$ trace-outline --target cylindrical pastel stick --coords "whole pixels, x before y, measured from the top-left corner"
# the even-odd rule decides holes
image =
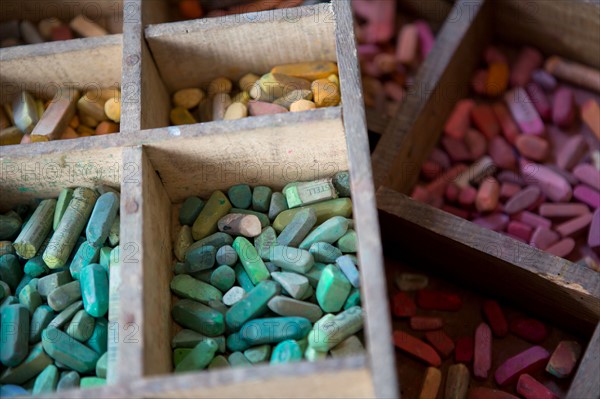
[[[43,255],[44,262],[52,269],[55,269],[64,266],[72,251],[78,238],[85,227],[96,201],[98,197],[98,193],[94,190],[88,188],[80,187],[74,190],[73,197],[69,204],[58,227],[54,233]]]
[[[56,200],[52,199],[48,199],[41,202],[29,220],[22,229],[19,235],[13,245],[17,254],[26,259],[30,259],[34,257],[51,230],[53,221],[56,204]]]

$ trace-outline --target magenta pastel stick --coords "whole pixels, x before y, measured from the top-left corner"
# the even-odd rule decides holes
[[[517,87],[505,95],[505,100],[510,110],[513,117],[524,134],[542,135],[545,130],[544,124],[526,91],[522,87]]]

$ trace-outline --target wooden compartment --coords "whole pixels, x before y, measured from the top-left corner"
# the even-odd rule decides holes
[[[121,251],[122,255],[119,327],[124,333],[118,344],[118,383],[112,386],[54,394],[54,397],[283,397],[349,397],[397,397],[382,257],[369,158],[364,111],[360,98],[360,78],[355,53],[346,51],[335,52],[355,45],[349,1],[337,0],[331,5],[303,7],[313,13],[294,24],[259,13],[262,22],[254,25],[266,33],[273,26],[289,24],[296,28],[283,35],[298,43],[309,39],[308,32],[323,32],[312,53],[314,59],[322,59],[327,54],[339,63],[344,107],[333,107],[307,112],[147,130],[130,130],[123,134],[12,147],[10,152],[0,152],[3,205],[9,207],[24,199],[55,195],[64,184],[51,173],[67,178],[74,173],[70,185],[121,182]],[[226,188],[238,182],[269,185],[281,189],[288,181],[313,179],[349,169],[353,191],[353,217],[359,240],[359,256],[365,267],[361,270],[363,306],[366,315],[364,328],[367,351],[364,356],[272,367],[268,366],[178,375],[171,374],[171,327],[169,283],[172,275],[172,217],[174,208],[190,195],[205,195],[217,188]],[[130,31],[126,22],[124,36],[124,81],[139,71],[146,85],[152,88],[152,60],[143,40]],[[197,23],[187,23],[198,38],[210,31],[215,41],[239,37],[251,24],[214,25],[207,31]],[[139,114],[155,120],[161,97],[154,91],[133,102]],[[290,50],[280,50],[276,64],[296,54],[298,61],[307,59]],[[141,12],[141,2],[132,0],[124,5],[126,18],[131,3],[140,7],[132,10]],[[123,113],[149,128],[149,120]],[[138,53],[128,53],[128,45],[137,45]],[[124,340],[126,334],[133,334],[134,339]],[[315,13],[320,17],[319,24],[314,23]],[[323,11],[331,21],[323,21]],[[136,18],[141,27],[142,14]],[[271,35],[269,41],[279,41]]]
[[[139,73],[141,106],[136,111],[139,115],[139,127],[144,128],[164,127],[170,125],[171,94],[178,89],[193,87],[204,87],[214,78],[224,76],[235,81],[250,71],[259,75],[268,72],[274,65],[306,61],[339,61],[336,55],[335,28],[336,17],[331,4],[316,5],[274,10],[247,14],[145,26],[144,32],[148,48],[155,62],[146,57]],[[282,114],[280,118],[284,121],[290,115]],[[142,4],[142,19],[147,5]],[[150,22],[143,21],[139,26],[144,26]],[[346,88],[341,82],[341,92]],[[143,84],[151,79],[152,84]],[[146,48],[144,43],[137,47]]]
[[[473,72],[480,62],[484,48],[493,41],[517,46],[530,45],[539,49],[545,56],[558,55],[600,69],[600,50],[597,44],[597,33],[600,28],[600,7],[596,4],[580,0],[576,1],[524,2],[517,0],[496,1],[484,0],[465,0],[456,2],[437,37],[436,45],[419,71],[413,90],[408,94],[398,114],[388,125],[373,154],[373,172],[376,187],[383,186],[390,187],[407,194],[417,181],[421,167],[438,141],[444,125],[456,102],[468,94]]]
[[[4,0],[0,6],[0,22],[12,20],[27,20],[36,23],[43,19],[52,17],[60,19],[64,23],[68,23],[75,17],[82,14],[104,28],[110,33],[122,33],[123,19],[123,0],[104,0],[100,1],[92,0],[80,0],[76,1],[64,0],[55,0],[51,1],[43,0]]]
[[[567,398],[597,398],[600,391],[600,382],[594,377],[600,370],[598,356],[600,349],[600,279],[595,271],[574,265],[567,261],[553,256],[444,212],[413,200],[391,189],[382,187],[377,192],[383,243],[387,257],[398,259],[411,265],[420,272],[436,275],[477,292],[486,297],[497,298],[517,309],[522,310],[584,340],[587,348],[570,385],[563,386]],[[400,377],[422,378],[413,370],[407,369],[412,363],[398,365],[399,384],[404,383]],[[399,264],[386,261],[387,277],[393,279],[394,270]],[[410,382],[406,389],[419,390]],[[505,345],[509,337],[502,340],[499,345]],[[559,333],[555,332],[551,340],[556,340]],[[503,360],[511,355],[505,354]]]

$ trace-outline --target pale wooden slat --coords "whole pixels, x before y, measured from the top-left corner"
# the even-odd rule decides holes
[[[485,292],[494,294],[516,303],[523,308],[554,321],[570,330],[592,331],[600,317],[600,279],[598,274],[592,270],[539,250],[528,245],[417,201],[386,187],[381,187],[377,194],[378,208],[389,216],[381,219],[384,243],[388,242],[390,249],[400,251],[406,256],[413,256],[419,263],[427,262],[428,266]]]
[[[247,368],[225,369],[215,371],[162,376],[153,378],[135,380],[127,384],[82,390],[74,390],[51,394],[46,398],[128,398],[132,397],[157,398],[253,398],[368,398],[375,397],[366,363],[365,357],[358,357],[330,359],[313,363],[305,362],[272,366],[264,365]]]
[[[60,85],[67,85],[75,87],[81,90],[96,90],[100,88],[121,87],[122,34],[98,37],[72,40],[60,42],[51,42],[25,46],[10,47],[0,50],[0,102],[4,103],[11,100],[21,90],[27,90],[45,99],[51,99]]]
[[[592,337],[586,349],[570,387],[567,397],[567,399],[595,398],[596,399],[600,398],[600,380],[597,375],[600,375],[600,324],[598,324]]]
[[[356,51],[349,50],[355,47],[355,39],[350,1],[342,0],[333,0],[333,9],[336,16],[336,40],[340,83],[343,106],[342,110],[347,143],[349,165],[353,198],[353,216],[356,230],[359,236],[359,254],[361,267],[361,292],[364,298],[363,305],[367,315],[366,336],[375,393],[379,397],[398,397],[399,393],[394,371],[395,367],[394,352],[391,337],[390,311],[388,307],[382,251],[377,220],[372,172],[370,166],[370,156],[365,114],[362,97],[360,71]]]
[[[172,255],[170,228],[170,201],[151,164],[141,146],[125,148],[123,155],[123,177],[121,203],[120,273],[121,277],[119,324],[119,355],[117,365],[118,382],[129,382],[134,379],[153,374],[167,373],[171,370],[170,327],[170,297],[169,284],[172,273],[170,268]]]
[[[121,132],[126,133],[143,129],[148,129],[167,125],[170,101],[164,85],[158,74],[155,63],[144,39],[144,26],[149,23],[159,21],[166,15],[166,3],[161,0],[144,1],[140,0],[125,0],[124,9],[124,18],[126,22],[124,26],[123,61],[122,109]]]
[[[127,173],[121,167],[119,148],[144,144],[148,146],[148,152],[154,165],[161,170],[161,178],[172,200],[177,203],[194,194],[209,195],[211,188],[205,183],[210,182],[214,188],[228,188],[240,174],[224,173],[224,177],[213,173],[212,165],[222,166],[223,171],[234,169],[247,171],[244,177],[251,183],[268,183],[279,188],[293,180],[308,180],[348,169],[340,107],[331,107],[313,111],[248,118],[232,121],[207,123],[141,131],[130,134],[117,134],[26,145],[0,147],[0,183],[3,187],[2,204],[9,209],[24,198],[31,199],[57,194],[62,184],[74,174],[76,181],[92,185],[96,182],[114,183]],[[260,180],[252,180],[254,167],[261,165]],[[203,184],[188,184],[190,176]],[[276,175],[269,179],[270,172]]]

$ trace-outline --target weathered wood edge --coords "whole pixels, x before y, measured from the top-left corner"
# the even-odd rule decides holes
[[[245,398],[251,393],[253,398],[279,398],[283,397],[304,398],[333,398],[352,397],[357,398],[374,397],[372,387],[368,383],[369,375],[365,355],[345,358],[331,358],[313,363],[304,361],[299,363],[275,365],[259,365],[249,368],[235,368],[213,371],[195,372],[176,375],[172,374],[132,380],[121,384],[96,388],[72,390],[35,397],[52,399],[107,398],[233,398]]]
[[[437,37],[435,46],[419,70],[414,87],[410,91],[401,106],[400,110],[388,125],[373,154],[373,169],[376,188],[383,185],[405,192],[412,186],[418,177],[420,166],[429,154],[437,141],[443,124],[455,101],[467,93],[471,70],[475,68],[484,44],[491,36],[490,5],[483,0],[461,0],[456,3],[450,14],[456,16],[447,19]]]
[[[246,24],[271,24],[278,21],[288,21],[287,9],[275,9],[264,11],[256,12],[196,20],[183,21],[159,24],[150,24],[145,27],[145,38],[156,38],[168,36],[174,36],[206,31],[211,30],[222,30]],[[295,7],[300,13],[300,15],[313,15],[317,16],[327,12],[332,5],[326,3]]]
[[[70,140],[62,140],[43,143],[35,143],[24,145],[4,146],[0,147],[0,161],[10,158],[34,157],[66,151],[84,151],[94,149],[102,150],[111,147],[123,147],[147,144],[158,144],[162,141],[169,140],[175,140],[179,138],[188,138],[232,132],[247,131],[268,127],[274,127],[290,125],[301,125],[306,122],[335,119],[341,118],[341,107],[331,107],[296,113],[287,113],[254,117],[230,121],[222,121],[151,129],[133,132],[129,134],[118,134],[88,137]]]
[[[409,252],[417,250],[416,246],[429,247],[429,251],[422,253],[423,261],[430,265],[431,258],[438,259],[433,266],[447,273],[454,273],[470,283],[477,282],[478,288],[498,292],[510,301],[525,293],[531,299],[521,305],[525,308],[552,318],[573,320],[572,328],[594,328],[600,317],[600,275],[594,271],[541,251],[528,245],[412,199],[387,187],[380,187],[377,193],[378,209],[397,218],[393,220],[381,219],[382,229],[393,227],[404,232],[394,235],[383,235],[389,243],[421,240],[412,247],[404,243],[404,250]],[[507,282],[501,282],[509,274],[520,277]],[[477,261],[477,266],[468,262],[466,258]],[[506,291],[502,283],[508,283],[510,290]],[[482,272],[483,264],[487,268]]]
[[[566,399],[581,399],[583,398],[596,399],[600,398],[600,380],[598,377],[600,374],[600,322],[596,328],[594,333],[586,349],[570,387]]]
[[[168,123],[169,98],[164,84],[160,78],[153,58],[144,37],[144,26],[149,22],[159,21],[162,14],[164,2],[160,1],[124,0],[124,30],[122,80],[122,108],[121,133],[128,133],[140,130],[159,127]]]
[[[143,352],[145,341],[143,334],[138,329],[145,328],[143,296],[144,280],[143,251],[145,226],[143,216],[148,200],[144,198],[144,173],[147,161],[144,156],[141,146],[123,148],[122,155],[123,165],[129,165],[133,174],[122,181],[121,190],[120,219],[121,224],[120,253],[120,277],[119,300],[120,304],[117,329],[118,351],[116,367],[117,367],[118,383],[125,383],[144,376],[144,359]],[[130,328],[138,330],[134,337],[126,342],[120,338]]]
[[[65,41],[49,42],[28,45],[9,47],[0,49],[0,62],[25,58],[42,56],[80,51],[93,47],[99,47],[121,45],[123,41],[123,34],[113,34],[104,36],[74,39]]]
[[[383,265],[383,255],[379,233],[378,219],[372,175],[365,114],[361,89],[362,86],[356,48],[351,3],[345,0],[333,0],[332,4],[336,22],[336,44],[343,106],[342,113],[346,134],[353,199],[353,215],[357,232],[359,236],[359,254],[361,262],[365,267],[361,268],[363,303],[367,316],[366,334],[368,342],[369,356],[374,388],[378,397],[399,397],[398,384],[396,380],[394,351],[391,336],[391,324],[386,291],[386,283]]]

